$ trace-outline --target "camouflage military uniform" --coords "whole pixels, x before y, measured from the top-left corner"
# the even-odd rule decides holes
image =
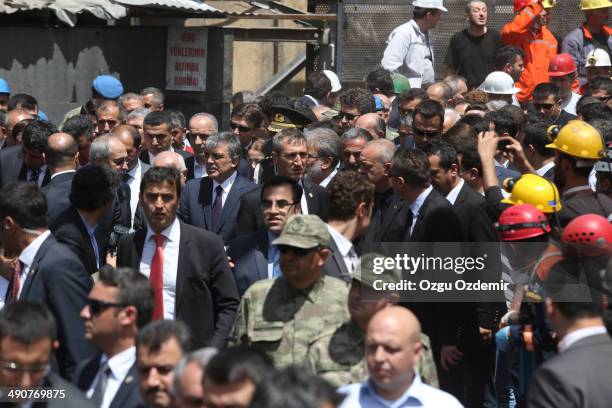
[[[354,383],[360,383],[366,380],[368,376],[365,354],[365,334],[351,319],[334,330],[329,330],[312,339],[309,345],[306,362],[306,366],[309,371],[325,379],[335,386],[339,387],[343,385]],[[437,373],[432,353],[430,341],[427,335],[421,334],[421,342],[423,347],[419,363],[415,369],[421,377],[424,383],[434,387],[439,388]]]
[[[298,290],[290,287],[284,277],[256,282],[246,291],[241,301],[237,319],[230,337],[230,345],[245,344],[267,353],[278,367],[294,364],[303,366],[310,341],[330,327],[335,327],[349,318],[347,305],[348,287],[343,281],[327,276],[321,276],[310,289]]]

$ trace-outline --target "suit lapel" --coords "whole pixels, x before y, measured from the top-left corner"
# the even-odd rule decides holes
[[[213,182],[211,178],[207,177],[200,178],[200,187],[198,195],[198,201],[202,208],[204,213],[204,218],[206,229],[212,230],[212,198]]]
[[[46,186],[50,182],[51,178],[51,175],[48,168],[45,169],[45,174],[43,178],[43,180],[41,186],[42,187]]]
[[[332,237],[331,244],[332,254],[332,258],[336,264],[340,272],[341,276],[345,277],[350,275],[339,249],[334,239]]]
[[[417,220],[413,231],[410,237],[413,241],[417,236],[418,238],[422,225],[423,221],[426,215],[428,207],[433,199],[436,192],[432,189],[425,200],[420,208]]]
[[[194,156],[184,160],[186,161],[186,165],[188,172],[187,176],[187,180],[191,180],[195,178],[195,172],[194,168],[195,164],[195,156]]]
[[[180,227],[179,254],[177,264],[176,290],[175,307],[175,316],[178,316],[180,302],[182,298],[182,294],[185,281],[187,278],[186,274],[189,269],[188,265],[190,253],[190,244],[191,238],[188,233],[186,233],[187,225],[180,220]]]
[[[77,211],[74,207],[70,207],[70,211],[72,212],[72,216],[75,221],[80,233],[84,240],[85,248],[86,252],[86,260],[91,264],[90,267],[94,265],[93,271],[98,269],[96,262],[96,258],[94,250],[92,243],[83,221]],[[98,248],[99,251],[102,248]],[[103,252],[98,252],[101,254]],[[102,262],[102,259],[99,260]],[[96,240],[97,243],[97,237]]]
[[[237,175],[223,206],[218,225],[215,226],[215,233],[218,233],[224,223],[232,212],[232,209],[239,203],[244,187],[241,177]]]
[[[141,230],[137,231],[134,235],[133,242],[133,253],[131,254],[132,258],[130,264],[133,268],[140,269],[140,262],[141,262],[144,245],[145,240],[147,232],[147,228],[145,225]]]
[[[467,198],[468,194],[468,191],[466,187],[467,183],[464,183],[464,184],[460,190],[458,195],[453,206],[453,207],[457,207],[457,209],[461,208],[461,207],[465,202]]]
[[[383,214],[380,227],[376,233],[374,241],[380,241],[389,227],[390,227],[397,214],[401,211],[403,204],[406,204],[398,197],[394,197],[388,209]]]
[[[317,214],[319,211],[317,197],[312,190],[312,183],[307,180],[303,180],[303,187],[308,209],[307,209],[309,214]]]
[[[24,300],[28,299],[29,292],[33,283],[36,278],[38,271],[38,265],[40,261],[44,256],[51,246],[56,242],[54,237],[51,234],[41,245],[35,256],[32,264],[28,273],[26,280],[23,285],[19,298],[19,300]]]
[[[97,353],[95,357],[91,359],[86,363],[77,379],[76,386],[81,390],[85,392],[90,388],[99,368],[101,353]]]
[[[22,181],[26,181],[27,179],[27,168],[25,164],[23,163],[22,163],[18,176],[18,180]]]
[[[268,238],[267,229],[263,229],[261,233],[257,235],[257,241],[256,246],[263,255],[265,263],[255,262],[259,278],[263,280],[268,278],[268,251],[270,243]]]
[[[137,368],[135,362],[131,367],[116,393],[112,401],[109,408],[119,408],[123,406],[126,399],[127,399],[137,386]]]

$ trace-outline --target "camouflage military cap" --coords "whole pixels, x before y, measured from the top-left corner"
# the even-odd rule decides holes
[[[288,219],[283,228],[280,237],[272,242],[273,245],[285,245],[305,249],[313,248],[318,246],[329,247],[331,238],[326,226],[318,216],[314,215],[293,215]]]
[[[385,261],[386,257],[379,253],[368,253],[361,256],[353,274],[353,278],[362,284],[372,288],[374,288],[374,281],[380,281],[384,283],[396,283],[400,282],[402,278],[402,274],[401,270],[395,267],[387,268],[384,261]]]

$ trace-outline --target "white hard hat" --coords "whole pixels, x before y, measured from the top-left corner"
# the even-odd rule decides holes
[[[511,76],[505,72],[499,71],[494,71],[488,75],[478,89],[487,93],[494,94],[508,94],[512,95],[520,92],[520,89],[514,86],[514,82]]]
[[[587,54],[586,61],[586,67],[611,67],[611,62],[610,57],[606,51],[600,48],[597,48]]]
[[[418,7],[429,9],[437,9],[445,12],[449,11],[443,6],[443,0],[414,0],[412,4],[413,6]]]
[[[327,77],[330,81],[332,87],[331,92],[339,92],[342,88],[341,84],[338,77],[333,71],[327,70],[323,70],[323,72]]]

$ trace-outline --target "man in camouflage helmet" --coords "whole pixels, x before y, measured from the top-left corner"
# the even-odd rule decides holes
[[[316,215],[293,215],[287,221],[279,237],[271,243],[277,246],[280,253],[280,265],[282,276],[277,278],[259,281],[249,287],[242,298],[237,319],[230,337],[230,345],[247,345],[266,353],[273,359],[277,367],[292,365],[304,365],[309,342],[329,327],[335,327],[349,318],[346,302],[348,292],[347,285],[341,280],[321,274],[321,269],[330,253],[329,248],[331,238],[325,225]]]
[[[362,255],[360,262],[355,270],[348,295],[348,304],[350,319],[344,322],[340,326],[328,329],[310,340],[306,362],[307,369],[313,373],[322,377],[337,387],[353,383],[362,383],[368,376],[365,352],[365,331],[370,320],[374,314],[385,307],[398,304],[399,298],[399,293],[395,291],[376,290],[375,280],[388,283],[400,282],[402,272],[398,269],[384,269],[381,274],[372,273],[375,259],[384,259],[383,255],[372,253]],[[426,384],[438,388],[438,380],[429,337],[424,334],[420,334],[420,341],[423,347],[420,360],[415,369]]]

